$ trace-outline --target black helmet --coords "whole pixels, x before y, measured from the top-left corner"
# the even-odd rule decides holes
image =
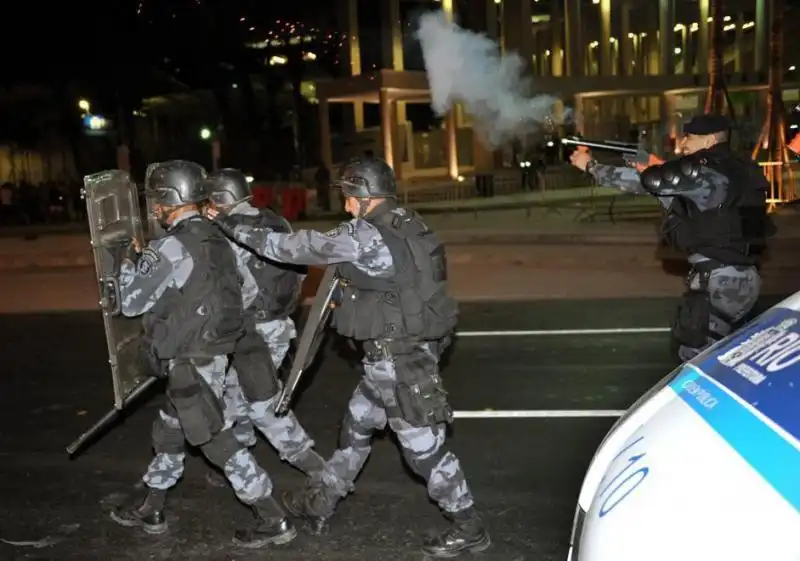
[[[334,181],[333,185],[340,188],[343,194],[348,197],[363,198],[395,198],[397,193],[396,181],[393,169],[383,159],[367,157],[358,157],[344,165],[340,172],[340,178]]]
[[[209,175],[207,182],[208,197],[210,201],[217,205],[226,206],[231,206],[252,198],[252,193],[250,185],[246,177],[241,171],[231,168],[224,168]]]
[[[207,195],[205,182],[207,175],[203,167],[193,162],[178,160],[174,160],[166,162],[152,164],[147,168],[145,183],[145,194],[155,203],[166,206],[181,206],[199,203],[207,199]]]

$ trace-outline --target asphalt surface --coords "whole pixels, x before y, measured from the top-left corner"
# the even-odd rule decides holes
[[[185,478],[169,496],[170,532],[157,538],[115,525],[105,512],[129,493],[150,460],[150,427],[162,397],[157,392],[76,459],[68,460],[63,447],[101,416],[112,404],[110,380],[99,312],[25,316],[0,316],[0,351],[4,360],[3,387],[0,397],[0,560],[258,560],[402,561],[423,558],[417,548],[421,534],[444,525],[436,507],[427,500],[425,487],[408,473],[391,438],[379,438],[354,493],[341,504],[329,535],[320,539],[302,532],[293,543],[268,552],[237,550],[229,541],[235,525],[251,516],[228,489],[208,488],[203,477],[208,467],[200,457],[188,457]],[[576,497],[586,468],[597,445],[613,423],[614,418],[539,418],[531,419],[457,419],[449,442],[460,458],[493,539],[493,548],[475,558],[490,561],[565,560]],[[624,409],[677,365],[668,352],[667,334],[482,336],[459,338],[448,355],[443,375],[455,409],[460,411],[505,410]],[[462,306],[461,329],[466,331],[662,327],[668,324],[673,301],[663,299],[584,302],[560,301]],[[358,375],[331,344],[298,401],[297,413],[326,458],[334,450],[341,416]],[[254,451],[281,490],[302,484],[302,475],[282,463],[262,439]]]

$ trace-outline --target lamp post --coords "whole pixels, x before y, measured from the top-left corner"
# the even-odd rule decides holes
[[[218,138],[209,127],[203,127],[200,131],[200,136],[202,140],[211,142],[212,162],[212,171],[216,171],[219,166],[219,162],[221,155],[221,150],[220,143]]]

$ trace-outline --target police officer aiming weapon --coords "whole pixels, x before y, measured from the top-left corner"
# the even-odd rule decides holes
[[[757,267],[759,255],[774,229],[767,215],[766,195],[768,184],[758,164],[731,152],[729,144],[730,124],[724,116],[699,115],[685,125],[679,147],[682,157],[664,163],[654,157],[653,163],[638,162],[631,167],[621,167],[598,163],[587,149],[578,149],[570,156],[571,164],[591,174],[599,184],[633,194],[654,196],[667,212],[661,227],[661,238],[670,246],[686,254],[691,270],[686,280],[687,290],[680,301],[672,326],[673,341],[681,360],[688,360],[716,341],[726,336],[751,310],[758,298],[761,281]],[[586,145],[582,140],[577,145]]]
[[[620,154],[627,165],[638,169],[642,169],[648,166],[663,163],[663,160],[648,152],[646,148],[646,136],[644,132],[640,134],[638,143],[630,143],[613,140],[598,141],[583,139],[577,136],[567,137],[561,140],[563,145],[576,147],[578,151],[588,152],[591,149]]]

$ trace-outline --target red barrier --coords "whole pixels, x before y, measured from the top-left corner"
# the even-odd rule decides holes
[[[253,195],[252,204],[257,208],[263,208],[272,207],[273,205],[277,206],[277,199],[274,187],[263,185],[252,185],[252,191]]]
[[[306,209],[307,203],[307,196],[305,187],[292,187],[284,189],[281,193],[282,205],[282,215],[290,221],[297,220]]]
[[[271,208],[286,218],[291,221],[297,220],[307,207],[307,191],[305,187],[301,185],[285,183],[274,184],[268,183],[253,183],[252,188],[253,195],[252,204],[257,208]]]

